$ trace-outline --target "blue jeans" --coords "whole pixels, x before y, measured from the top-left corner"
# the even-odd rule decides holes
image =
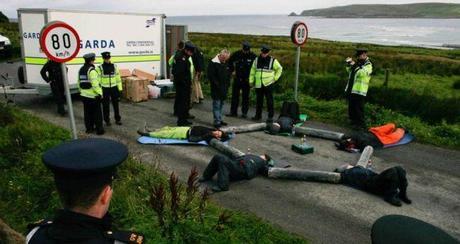
[[[220,125],[220,124],[222,121],[222,114],[223,110],[224,100],[213,100],[212,104],[214,120],[214,125]]]

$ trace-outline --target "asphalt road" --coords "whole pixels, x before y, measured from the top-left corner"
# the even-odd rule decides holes
[[[316,243],[370,243],[370,232],[372,223],[380,217],[389,214],[400,214],[418,218],[440,227],[460,240],[460,152],[414,143],[405,146],[381,150],[374,153],[373,163],[378,172],[394,165],[401,165],[407,170],[409,182],[408,193],[414,204],[394,207],[377,197],[346,186],[320,183],[277,180],[258,177],[250,181],[243,181],[232,184],[229,191],[212,195],[212,199],[226,207],[252,213],[290,232],[296,233]],[[138,145],[136,130],[145,123],[154,128],[175,124],[175,117],[171,116],[173,101],[167,98],[135,104],[124,102],[120,104],[123,126],[113,125],[107,128],[105,137],[120,140],[129,146],[131,155],[145,163],[157,165],[161,170],[167,173],[174,171],[185,180],[191,168],[195,165],[201,172],[216,152],[211,147],[196,146]],[[309,137],[307,142],[314,146],[315,153],[302,156],[290,150],[291,143],[299,142],[298,138],[274,136],[259,132],[238,135],[229,143],[241,150],[257,154],[268,153],[276,160],[289,163],[294,167],[316,170],[332,170],[343,163],[356,161],[360,155],[336,150],[333,142]],[[16,104],[35,115],[60,126],[69,128],[68,118],[58,116],[50,98],[35,96],[16,96]],[[197,117],[195,124],[212,125],[211,105],[208,98],[205,103],[194,107],[190,112]],[[82,104],[78,99],[74,99],[77,128],[80,133],[84,133]],[[306,126],[344,131],[342,128],[315,122],[308,122]],[[248,120],[229,118],[224,118],[231,126],[252,123]],[[0,64],[0,73],[7,71],[10,67]]]

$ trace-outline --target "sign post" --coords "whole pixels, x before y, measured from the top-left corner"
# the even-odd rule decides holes
[[[298,21],[296,21],[293,25],[291,29],[291,39],[293,43],[297,46],[296,61],[296,65],[295,86],[295,101],[297,101],[298,93],[298,81],[299,77],[300,61],[301,46],[305,44],[307,40],[308,36],[308,29],[305,23]]]
[[[47,58],[61,64],[62,79],[64,86],[72,134],[73,139],[77,139],[77,135],[72,103],[66,67],[65,62],[72,60],[78,53],[80,49],[80,39],[78,34],[72,26],[60,21],[54,21],[49,23],[41,30],[40,37],[40,46]]]

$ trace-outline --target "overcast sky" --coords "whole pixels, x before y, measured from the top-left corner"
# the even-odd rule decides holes
[[[351,0],[347,1],[339,0],[323,0],[319,1],[297,0],[0,0],[0,10],[11,18],[17,18],[16,10],[19,8],[51,8],[62,9],[85,10],[123,11],[128,12],[141,12],[164,13],[168,16],[187,15],[209,15],[232,14],[288,14],[292,12],[298,13],[306,9],[310,9],[323,8],[342,5],[357,4],[398,4],[409,3],[432,2],[441,2],[460,3],[460,0],[430,0],[426,1],[396,0],[377,0],[373,1],[365,0]]]

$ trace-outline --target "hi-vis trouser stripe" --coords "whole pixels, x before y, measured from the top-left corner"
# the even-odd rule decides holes
[[[116,63],[140,62],[142,62],[161,61],[161,55],[157,54],[159,55],[144,55],[122,56],[112,56],[111,58],[111,62]],[[47,62],[47,58],[37,57],[25,57],[25,64],[38,65],[43,65]],[[84,59],[82,58],[76,58],[68,62],[65,63],[68,65],[83,65],[84,63]],[[97,57],[95,63],[102,63],[103,59],[101,57]]]

